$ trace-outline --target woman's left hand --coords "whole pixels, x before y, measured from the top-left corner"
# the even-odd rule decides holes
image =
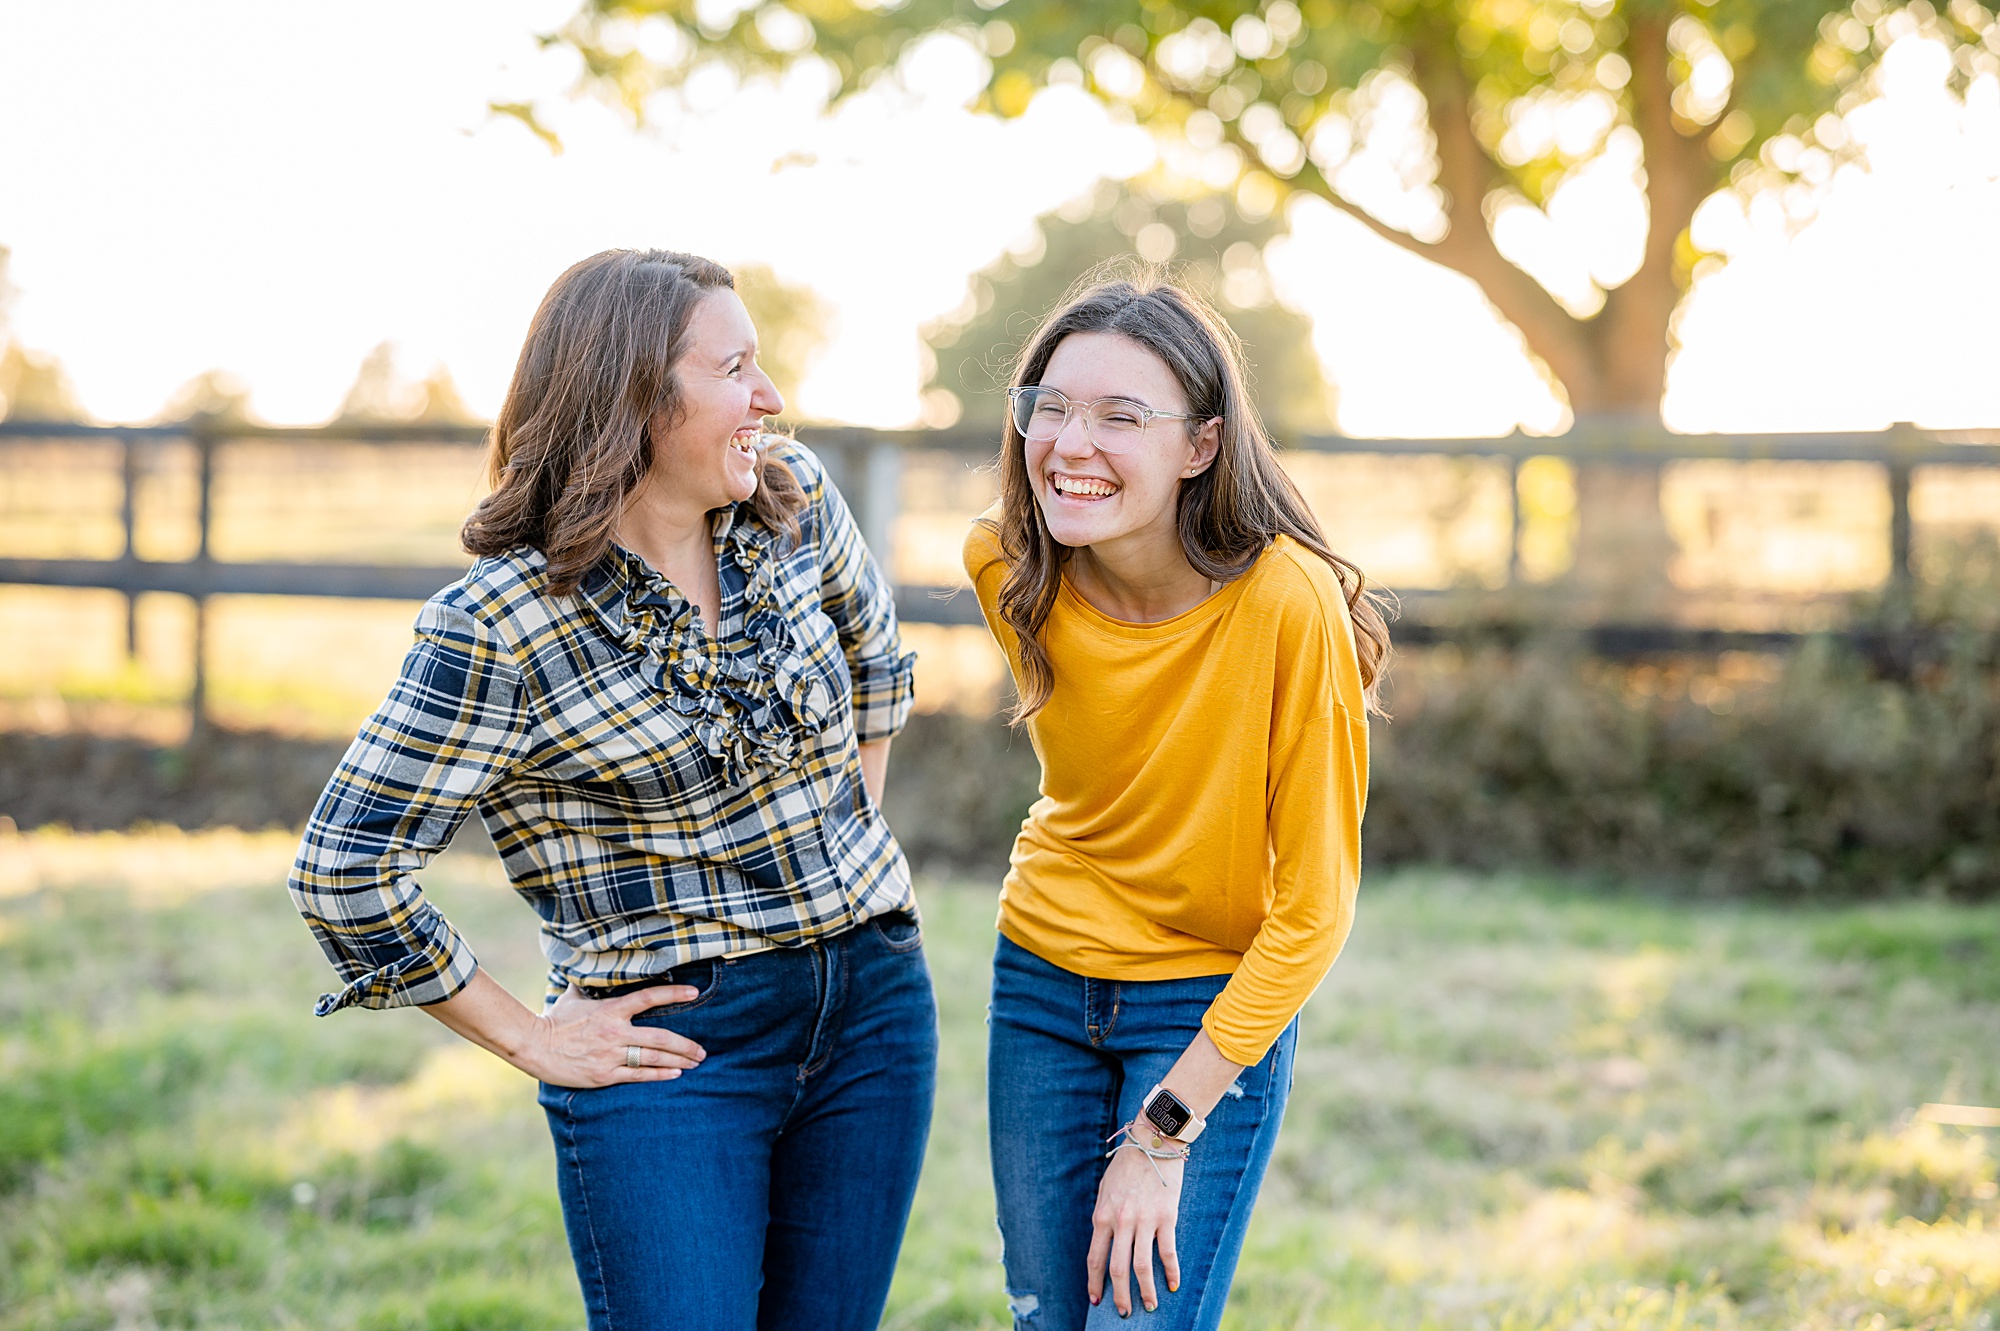
[[[1108,1274],[1114,1306],[1122,1317],[1132,1313],[1132,1299],[1127,1277],[1135,1272],[1139,1295],[1148,1313],[1157,1310],[1159,1300],[1153,1273],[1152,1252],[1156,1245],[1169,1292],[1179,1289],[1180,1275],[1175,1244],[1175,1231],[1185,1163],[1176,1159],[1151,1160],[1139,1149],[1117,1149],[1100,1182],[1088,1259],[1089,1294],[1092,1305],[1100,1303]]]

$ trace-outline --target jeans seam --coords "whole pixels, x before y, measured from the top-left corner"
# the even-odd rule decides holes
[[[1117,1021],[1122,997],[1122,986],[1116,982],[1109,982],[1085,977],[1085,1024],[1088,1041],[1093,1047],[1101,1047],[1111,1037]],[[1097,1020],[1096,1001],[1100,986],[1109,983],[1111,991],[1110,1013],[1101,1025]]]
[[[1101,1120],[1102,1130],[1099,1135],[1107,1139],[1124,1123],[1119,1114],[1119,1102],[1124,1080],[1122,1059],[1115,1064],[1113,1074],[1106,1079],[1102,1101]],[[1101,1180],[1101,1170],[1096,1176]]]
[[[577,1183],[577,1192],[583,1226],[591,1257],[591,1276],[598,1305],[604,1309],[606,1331],[617,1331],[612,1324],[612,1310],[605,1281],[603,1260],[592,1219],[585,1173],[581,1166],[576,1143],[575,1123],[572,1108],[575,1092],[563,1097],[562,1108],[566,1154]]]
[[[809,1061],[800,1065],[797,1076],[800,1086],[826,1067],[832,1058],[836,1041],[835,1025],[845,1025],[846,1006],[844,955],[836,956],[832,945],[817,948],[817,959],[822,961],[825,989],[814,1018],[807,1055]],[[812,1059],[813,1049],[823,1043],[817,1059]],[[838,1008],[839,1022],[833,1020],[834,1008]]]
[[[1263,1093],[1257,1099],[1257,1116],[1252,1127],[1253,1151],[1255,1138],[1264,1132],[1271,1119],[1276,1089],[1275,1059],[1266,1080]],[[1202,1322],[1201,1314],[1207,1310],[1215,1289],[1209,1278],[1213,1273],[1213,1264],[1200,1273],[1200,1298],[1197,1304],[1197,1323]],[[1229,1214],[1233,1213],[1246,1181],[1243,1170],[1232,1170],[1231,1174],[1230,1207],[1224,1222],[1226,1232]],[[1288,1025],[1287,1030],[1279,1035],[1279,1042],[1283,1041],[1287,1034],[1295,1034]],[[1222,1290],[1222,1298],[1226,1302],[1230,1290],[1226,1285]],[[1221,1309],[1217,1308],[1217,1318],[1219,1322]],[[1290,1084],[1288,1080],[1287,1095],[1288,1100]]]

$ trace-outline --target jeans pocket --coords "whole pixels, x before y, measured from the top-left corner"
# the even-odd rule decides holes
[[[891,952],[904,953],[918,950],[922,944],[921,928],[916,919],[907,912],[899,911],[873,919],[871,924]]]
[[[708,1003],[720,987],[728,966],[718,958],[680,965],[656,982],[662,985],[678,985],[691,986],[697,989],[697,997],[686,1001],[661,1005],[643,1010],[632,1019],[634,1024],[655,1024]]]

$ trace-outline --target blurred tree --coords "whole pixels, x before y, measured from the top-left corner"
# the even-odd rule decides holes
[[[412,419],[421,408],[420,390],[403,376],[399,367],[394,342],[383,341],[370,350],[364,358],[335,415],[337,422],[386,422]]]
[[[759,264],[732,265],[738,291],[759,335],[759,363],[785,397],[789,412],[796,417],[796,395],[815,357],[827,342],[832,321],[832,309],[808,286],[783,282],[770,268]]]
[[[479,418],[464,401],[448,369],[440,362],[419,386],[423,395],[421,407],[415,418],[419,423],[460,424],[479,424]]]
[[[403,373],[394,342],[384,341],[371,350],[364,358],[335,416],[337,423],[414,423],[453,424],[474,423],[478,419],[465,404],[448,370],[440,363],[422,381],[412,381]]]
[[[198,417],[210,417],[225,421],[242,421],[250,419],[250,388],[240,376],[226,370],[211,369],[192,378],[176,389],[158,414],[160,422],[179,422]]]
[[[1333,396],[1312,346],[1310,321],[1275,300],[1264,265],[1263,248],[1282,228],[1275,220],[1247,223],[1222,198],[1211,194],[1185,200],[1105,183],[1090,195],[1041,220],[1027,241],[971,279],[965,304],[924,333],[935,365],[927,380],[926,420],[949,425],[967,407],[996,422],[1014,359],[1042,314],[1058,303],[1074,281],[1104,260],[1123,254],[1172,263],[1177,276],[1217,306],[1242,340],[1252,369],[1252,391],[1267,425],[1280,436],[1329,432],[1333,427]]]
[[[35,421],[80,422],[86,419],[86,414],[60,361],[54,356],[26,349],[10,338],[0,349],[0,418]]]
[[[578,51],[588,79],[637,117],[653,92],[713,58],[750,72],[823,59],[838,99],[863,88],[929,34],[953,34],[979,48],[990,64],[980,106],[1005,117],[1019,115],[1042,85],[1079,85],[1157,132],[1171,167],[1232,191],[1245,219],[1270,217],[1291,191],[1321,197],[1389,241],[1471,277],[1524,338],[1579,415],[1658,415],[1676,305],[1698,256],[1686,236],[1698,206],[1719,188],[1806,187],[1788,194],[1788,211],[1810,210],[1810,193],[1854,147],[1840,114],[1868,96],[1873,54],[1907,33],[1931,35],[1951,50],[1955,85],[2000,67],[1993,15],[1974,0],[1909,0],[1433,0],[918,0],[589,0],[551,40]],[[1594,271],[1553,291],[1502,253],[1494,224],[1513,209],[1543,210],[1579,175],[1604,165],[1623,172],[1643,195],[1648,234],[1631,272]]]
[[[1876,55],[1905,35],[1928,36],[1949,53],[1953,87],[2000,69],[2000,28],[1978,0],[1783,0],[1103,0],[768,0],[588,0],[550,40],[581,55],[585,81],[640,119],[652,95],[716,61],[750,73],[819,61],[836,100],[860,91],[928,42],[958,39],[986,60],[980,108],[1005,117],[1021,115],[1041,86],[1079,86],[1153,131],[1169,172],[1232,192],[1238,216],[1251,223],[1276,215],[1290,193],[1317,196],[1390,242],[1470,277],[1518,332],[1575,415],[1658,421],[1678,302],[1703,256],[1690,239],[1696,210],[1720,189],[1780,193],[1788,217],[1804,219],[1841,161],[1859,154],[1843,115],[1873,94]],[[1658,469],[1608,464],[1580,468],[1573,588],[1612,614],[1649,619],[1672,600],[1665,570],[1673,548],[1660,510]],[[1503,231],[1549,233],[1565,188],[1608,171],[1628,184],[1645,233],[1628,259],[1546,252],[1530,273],[1522,246],[1500,244]]]
[[[54,355],[33,351],[21,345],[11,334],[10,309],[15,290],[7,277],[11,251],[0,245],[0,419],[70,422],[82,421],[87,417],[64,368]]]

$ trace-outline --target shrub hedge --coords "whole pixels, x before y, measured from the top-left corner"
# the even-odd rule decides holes
[[[1374,724],[1374,771],[1364,839],[1368,862],[1556,868],[1709,895],[1836,899],[1923,892],[1968,899],[2000,896],[2000,679],[1993,638],[1965,634],[1929,659],[1884,668],[1825,640],[1790,654],[1612,663],[1560,638],[1404,651],[1387,692],[1393,719]],[[82,829],[164,823],[253,827],[301,824],[343,746],[223,732],[185,753],[97,737],[0,734],[0,811],[24,828],[57,821]],[[917,716],[897,744],[884,808],[914,863],[930,869],[996,873],[1036,788],[1036,762],[1027,738],[992,719],[934,713]]]
[[[1890,675],[1823,639],[1783,658],[1740,658],[1631,666],[1604,662],[1550,641],[1519,650],[1430,651],[1407,656],[1391,694],[1395,719],[1374,729],[1376,768],[1364,836],[1369,855],[1390,862],[1549,866],[1687,886],[1707,894],[1842,898],[1923,890],[1972,899],[2000,894],[2000,682],[1988,644],[1967,638],[1934,660]]]

